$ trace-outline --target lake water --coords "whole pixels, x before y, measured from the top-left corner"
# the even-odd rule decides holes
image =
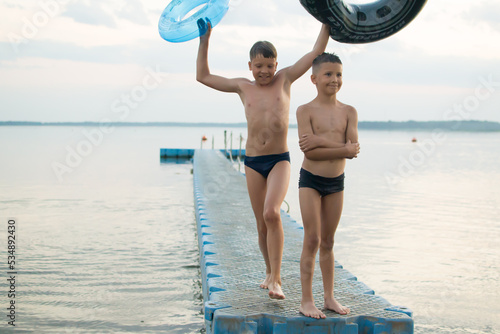
[[[200,275],[193,198],[191,164],[160,163],[159,148],[199,148],[202,134],[209,138],[205,146],[224,147],[223,130],[233,133],[235,149],[240,135],[247,136],[244,128],[153,127],[124,127],[110,128],[68,127],[0,127],[0,252],[1,260],[0,333],[14,332],[8,321],[10,301],[15,300],[15,333],[204,333]],[[344,212],[336,238],[335,255],[341,264],[392,304],[406,306],[414,311],[415,333],[500,333],[500,133],[444,133],[436,132],[400,132],[360,131],[361,155],[347,163]],[[286,200],[292,217],[300,222],[297,182],[302,157],[297,145],[297,130],[291,128],[289,138],[292,161],[292,175]],[[15,225],[15,298],[9,297],[8,239],[10,225]]]

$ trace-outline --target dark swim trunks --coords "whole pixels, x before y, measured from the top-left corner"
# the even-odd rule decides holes
[[[286,161],[290,162],[290,157],[289,152],[284,152],[286,153],[278,154],[267,155],[257,156],[246,156],[244,162],[247,167],[251,168],[261,174],[265,178],[267,178],[270,172],[277,163],[281,161]]]
[[[344,180],[345,176],[344,173],[334,178],[324,177],[310,173],[310,172],[302,168],[301,168],[300,172],[299,183],[299,188],[310,188],[314,189],[319,192],[320,196],[326,196],[333,193],[340,192],[344,190]]]

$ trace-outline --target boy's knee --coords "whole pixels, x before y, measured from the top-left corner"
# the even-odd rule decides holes
[[[264,219],[266,223],[266,225],[273,224],[277,224],[279,223],[281,219],[280,215],[279,210],[271,209],[266,209],[264,213]]]
[[[304,239],[304,248],[311,253],[316,252],[318,249],[320,245],[320,238],[316,235],[312,235],[310,236],[306,236]]]
[[[320,247],[322,250],[329,251],[333,250],[334,242],[334,240],[333,239],[329,240],[326,239],[322,239],[321,242]]]

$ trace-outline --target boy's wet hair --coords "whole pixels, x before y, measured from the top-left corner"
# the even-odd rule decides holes
[[[257,41],[252,47],[250,51],[250,60],[252,60],[258,56],[258,55],[262,55],[265,58],[272,58],[277,59],[277,52],[273,44],[267,41]]]
[[[336,54],[332,53],[327,53],[325,52],[318,56],[313,60],[312,67],[314,73],[320,65],[324,63],[335,63],[342,64],[342,63],[340,59]]]

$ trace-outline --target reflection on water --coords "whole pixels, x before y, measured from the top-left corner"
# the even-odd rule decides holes
[[[194,212],[191,164],[160,163],[158,150],[162,147],[198,148],[201,135],[216,136],[216,147],[222,147],[223,129],[181,128],[121,128],[116,130],[58,182],[51,165],[55,161],[64,162],[68,146],[74,147],[82,139],[81,128],[7,127],[0,130],[0,216],[14,218],[18,221],[19,309],[16,332],[53,333],[203,333],[202,299]],[[361,280],[393,304],[406,306],[414,311],[415,333],[498,333],[500,326],[499,280],[500,236],[500,174],[498,169],[500,140],[498,134],[453,133],[428,153],[419,156],[414,152],[423,150],[410,141],[415,135],[422,143],[431,133],[379,132],[362,131],[360,135],[361,155],[347,164],[344,212],[336,238],[335,251],[337,260]],[[286,199],[290,206],[290,214],[300,222],[297,183],[302,156],[297,146],[296,130],[290,129],[289,145],[292,161],[291,181]],[[0,232],[0,251],[5,248],[6,232],[5,227]],[[5,323],[0,323],[0,333],[9,332]],[[6,305],[6,295],[1,295],[0,304]]]
[[[36,192],[28,207],[18,208],[7,200],[3,200],[3,206],[8,208],[11,215],[19,214],[19,259],[20,311],[18,327],[38,333],[54,333],[63,329],[68,332],[122,332],[179,333],[198,332],[202,329],[197,241],[192,200],[190,166],[174,166],[165,167],[161,175],[177,180],[167,187],[138,187],[113,193],[113,189],[101,189],[97,186],[85,188],[73,187],[75,198],[70,201],[53,201],[57,196],[57,191],[51,190],[47,195],[43,188],[25,190]],[[99,190],[104,190],[105,195],[100,195]]]
[[[159,164],[158,147],[135,143],[125,138],[126,131],[109,138],[109,143],[100,147],[60,184],[52,174],[26,173],[10,169],[2,172],[0,199],[0,217],[14,217],[18,223],[18,313],[15,332],[51,333],[204,333],[197,239],[193,203],[191,164]],[[23,165],[21,170],[28,171],[46,167],[65,145],[58,142],[57,137],[49,134],[44,154],[19,155],[26,147],[18,147],[14,150],[1,149],[2,161],[12,161],[13,165]],[[0,332],[8,331],[6,323],[1,321]],[[2,306],[6,304],[6,296],[1,295]],[[68,132],[63,129],[56,129],[63,135]],[[27,148],[38,145],[32,141]],[[3,241],[6,231],[0,231]],[[11,147],[17,144],[12,140]],[[26,178],[20,182],[14,180]]]

